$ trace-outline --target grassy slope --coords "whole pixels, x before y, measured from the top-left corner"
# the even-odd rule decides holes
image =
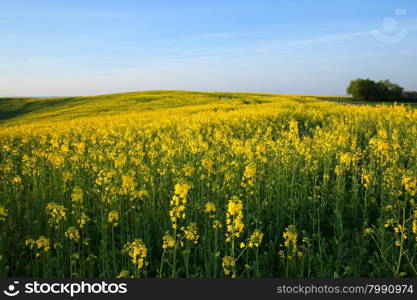
[[[56,121],[95,116],[124,114],[128,113],[163,110],[164,109],[196,105],[216,104],[241,105],[253,103],[268,103],[277,101],[314,102],[318,100],[349,104],[355,103],[346,97],[333,97],[321,96],[317,97],[246,93],[195,92],[179,91],[147,91],[145,92],[136,92],[83,97],[51,98],[0,98],[0,126],[9,126],[30,123],[39,123],[43,121]]]
[[[15,125],[46,120],[50,121],[72,119],[80,117],[103,115],[112,115],[124,113],[151,111],[194,105],[217,104],[238,104],[248,100],[249,103],[264,102],[273,95],[261,95],[253,94],[249,96],[242,96],[242,94],[232,93],[211,93],[176,91],[148,91],[146,92],[137,92],[84,97],[56,98],[0,98],[0,125]]]

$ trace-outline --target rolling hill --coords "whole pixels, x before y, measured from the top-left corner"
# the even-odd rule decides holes
[[[31,123],[41,123],[45,121],[60,121],[85,117],[104,116],[109,116],[133,113],[159,111],[193,106],[197,108],[201,108],[208,105],[221,106],[238,106],[250,104],[256,104],[292,102],[314,103],[318,100],[343,101],[349,99],[345,97],[322,97],[266,94],[256,93],[233,93],[211,92],[167,91],[146,91],[144,92],[135,92],[82,97],[33,98],[0,98],[0,126],[10,126]]]

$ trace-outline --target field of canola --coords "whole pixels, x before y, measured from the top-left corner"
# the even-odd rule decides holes
[[[0,129],[0,277],[6,277],[373,277],[417,277],[417,110],[399,105],[388,106],[346,105],[321,100],[313,97],[243,94],[157,92],[144,99],[139,92],[124,101],[94,99],[75,101],[70,109],[48,103],[48,108],[35,106],[29,113],[3,120]]]

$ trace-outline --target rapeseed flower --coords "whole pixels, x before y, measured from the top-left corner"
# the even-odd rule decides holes
[[[148,250],[144,242],[140,239],[136,239],[131,242],[127,242],[125,245],[123,249],[128,255],[131,259],[132,262],[136,267],[139,270],[143,268],[145,263],[145,259],[147,255]]]
[[[108,213],[108,222],[114,226],[114,227],[118,226],[119,217],[119,213],[117,211],[113,210]]]
[[[46,208],[47,208],[48,213],[50,216],[48,223],[53,226],[58,227],[61,221],[67,220],[66,219],[66,209],[65,207],[54,202],[49,202],[51,203],[48,203]]]
[[[8,212],[6,208],[0,205],[0,221],[5,221],[7,216],[8,216]]]
[[[67,238],[71,240],[78,241],[80,238],[80,234],[77,228],[73,226],[69,227],[65,233],[64,233]]]

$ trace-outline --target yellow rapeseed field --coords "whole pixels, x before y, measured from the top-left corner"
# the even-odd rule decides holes
[[[43,110],[39,115],[28,114],[3,123],[0,129],[0,277],[338,277],[417,277],[417,111],[401,105],[348,105],[320,100],[312,97],[230,94],[211,94],[213,99],[206,101],[203,95],[172,92],[170,98],[183,97],[178,105],[167,101],[159,108],[147,102],[139,110],[133,102],[124,109],[97,113],[101,103],[86,102],[89,107],[72,107],[69,113]]]

